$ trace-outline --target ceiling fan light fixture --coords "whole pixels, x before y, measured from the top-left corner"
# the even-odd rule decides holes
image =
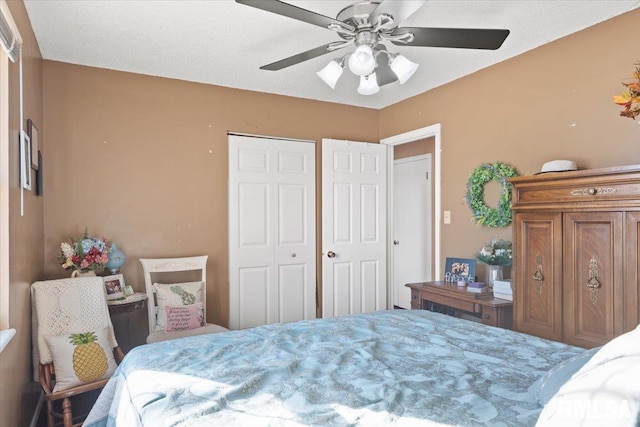
[[[357,90],[359,94],[364,95],[373,95],[379,92],[380,88],[377,82],[376,72],[375,72],[365,76],[360,76],[360,84]]]
[[[335,89],[335,86],[338,80],[341,76],[343,72],[344,68],[338,61],[332,60],[321,70],[316,73],[325,83],[333,89]]]
[[[398,54],[391,61],[389,65],[392,70],[398,78],[400,84],[402,84],[409,80],[415,72],[420,65],[407,59],[405,56]]]
[[[372,73],[376,65],[376,60],[373,51],[371,47],[363,44],[357,47],[355,51],[351,55],[348,62],[350,70],[355,74],[359,76],[366,76]]]

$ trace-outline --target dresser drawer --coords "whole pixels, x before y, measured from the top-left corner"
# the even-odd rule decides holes
[[[640,180],[638,176],[638,166],[593,170],[583,170],[572,172],[556,173],[518,177],[509,179],[513,186],[513,209],[529,207],[534,208],[539,205],[554,206],[559,203],[569,207],[579,204],[588,207],[592,205],[595,207],[610,202],[620,202],[626,205],[636,205],[640,199]]]
[[[554,186],[553,188],[539,187],[524,187],[518,188],[515,195],[514,204],[546,203],[553,202],[580,202],[617,200],[636,199],[640,196],[640,183],[587,183],[578,185]]]
[[[480,313],[481,309],[481,306],[472,302],[453,297],[431,293],[427,295],[422,295],[422,298],[431,302],[441,304],[453,308],[460,310],[466,311],[472,313]]]

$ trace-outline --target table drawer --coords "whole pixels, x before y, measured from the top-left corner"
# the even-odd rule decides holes
[[[448,306],[449,307],[473,313],[479,313],[481,307],[477,304],[459,299],[442,295],[430,293],[426,294],[424,293],[421,295],[423,300],[428,300],[428,301]]]

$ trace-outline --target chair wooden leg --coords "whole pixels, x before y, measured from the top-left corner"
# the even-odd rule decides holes
[[[47,423],[48,427],[54,427],[55,421],[53,413],[53,401],[49,400],[47,400]]]
[[[64,427],[73,427],[72,413],[71,408],[71,402],[69,398],[64,398],[62,403],[63,419],[63,423]]]

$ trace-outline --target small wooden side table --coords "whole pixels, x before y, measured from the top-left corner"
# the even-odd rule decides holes
[[[510,301],[494,298],[492,293],[480,294],[468,292],[465,287],[459,287],[454,283],[437,281],[431,282],[410,283],[405,285],[411,289],[411,309],[427,309],[430,302],[445,306],[458,313],[465,313],[480,319],[483,324],[509,329],[513,328],[513,303]]]
[[[125,354],[132,348],[138,345],[144,344],[147,334],[146,330],[148,327],[146,309],[145,311],[147,297],[146,293],[135,293],[123,299],[107,301],[109,311],[111,316],[116,338],[120,347]]]

